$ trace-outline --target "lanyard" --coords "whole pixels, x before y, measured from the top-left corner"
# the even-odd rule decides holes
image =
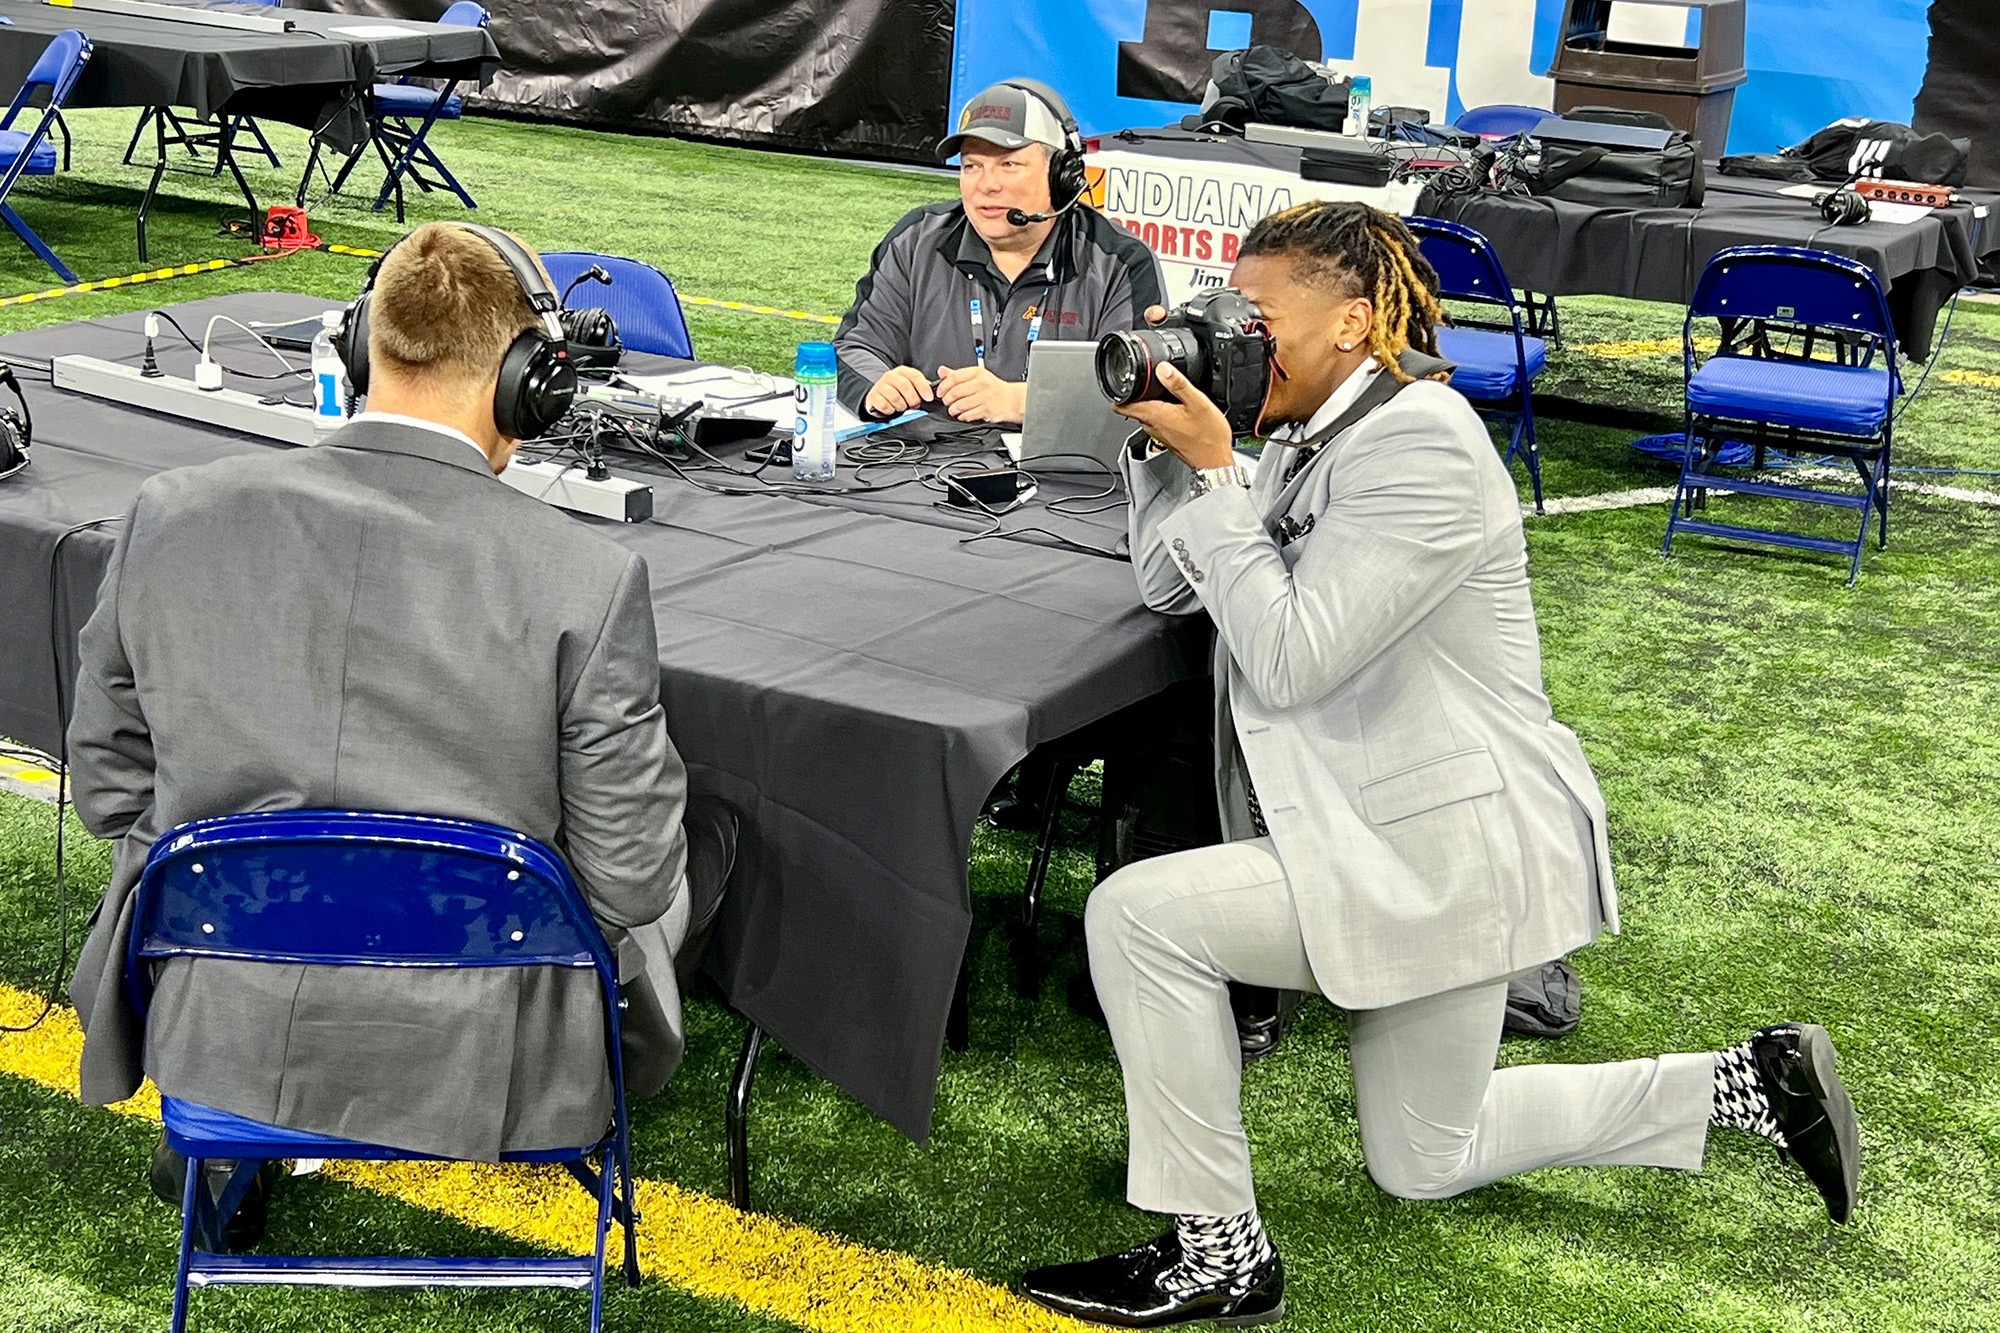
[[[985,325],[983,314],[983,305],[977,280],[968,275],[969,303],[969,314],[974,344],[976,362],[979,368],[984,369],[986,360]],[[1039,337],[1053,285],[1052,281],[1045,286],[1029,324],[1027,335],[1027,343],[1031,349]]]

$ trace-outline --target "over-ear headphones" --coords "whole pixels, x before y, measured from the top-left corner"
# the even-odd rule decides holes
[[[1020,89],[1042,103],[1060,122],[1064,135],[1063,147],[1050,153],[1048,179],[1052,211],[1062,210],[1076,201],[1086,189],[1085,147],[1079,124],[1070,111],[1064,99],[1049,86],[1037,80],[1022,78],[1003,81],[1003,85]]]
[[[8,408],[0,408],[0,480],[10,477],[24,469],[30,461],[29,448],[32,442],[32,418],[25,395],[11,367],[0,362],[0,382],[10,389],[20,404],[20,413]]]
[[[494,400],[495,424],[502,435],[521,440],[537,438],[555,424],[569,409],[576,393],[576,373],[558,311],[559,301],[532,255],[511,237],[494,228],[474,223],[451,222],[490,244],[509,266],[540,323],[521,332],[504,352]],[[371,267],[361,292],[349,307],[334,339],[355,395],[366,394],[368,383],[368,318],[373,288],[384,261],[407,236],[396,240]]]

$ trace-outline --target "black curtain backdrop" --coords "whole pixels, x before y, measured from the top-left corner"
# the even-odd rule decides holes
[[[1931,34],[1926,78],[1914,105],[1913,128],[1973,140],[1967,184],[1989,188],[2000,187],[2000,4],[1993,0],[1934,0],[1929,11]]]
[[[469,99],[475,107],[598,126],[658,130],[829,153],[928,161],[946,128],[955,4],[944,0],[485,0],[504,63],[499,76]],[[435,21],[448,0],[290,0],[304,8]]]

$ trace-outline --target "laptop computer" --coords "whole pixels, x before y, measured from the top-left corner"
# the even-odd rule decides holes
[[[1117,455],[1137,424],[1117,414],[1099,387],[1095,371],[1095,341],[1037,341],[1030,349],[1025,410],[1016,461],[1025,472],[1100,472],[1117,469]]]

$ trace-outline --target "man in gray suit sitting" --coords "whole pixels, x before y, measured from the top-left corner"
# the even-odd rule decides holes
[[[1517,491],[1483,427],[1437,360],[1435,276],[1401,221],[1357,203],[1310,203],[1273,215],[1247,235],[1231,282],[1258,306],[1271,338],[1271,382],[1259,429],[1270,436],[1253,482],[1235,462],[1229,421],[1180,373],[1160,373],[1175,402],[1137,402],[1125,411],[1146,428],[1128,462],[1133,560],[1145,601],[1159,611],[1208,614],[1215,626],[1217,788],[1227,843],[1128,865],[1092,894],[1086,919],[1092,975],[1123,1067],[1130,1132],[1128,1198],[1137,1207],[1176,1214],[1175,1229],[1136,1251],[1027,1273],[1023,1293],[1053,1309],[1121,1327],[1153,1327],[1203,1319],[1254,1325],[1283,1315],[1283,1266],[1258,1217],[1239,1105],[1240,1060],[1227,983],[1316,991],[1347,1011],[1360,1138],[1369,1174],[1392,1195],[1442,1199],[1539,1166],[1629,1164],[1698,1169],[1711,1124],[1772,1139],[1813,1181],[1835,1221],[1846,1221],[1856,1196],[1856,1122],[1823,1027],[1769,1026],[1728,1051],[1603,1064],[1494,1067],[1510,979],[1586,944],[1617,919],[1603,799],[1576,736],[1554,719],[1544,690]]]
[[[154,839],[182,821],[234,812],[320,807],[415,812],[500,823],[558,848],[617,952],[623,985],[627,1088],[642,1097],[663,1088],[683,1052],[680,991],[715,916],[734,855],[735,817],[715,802],[692,801],[662,706],[648,568],[638,555],[497,480],[516,448],[495,416],[504,354],[541,325],[501,243],[528,267],[540,261],[506,234],[432,222],[397,243],[379,265],[367,320],[368,410],[314,448],[241,457],[154,476],[139,489],[86,629],[69,743],[77,811],[93,833],[115,841],[114,869],[70,990],[86,1029],[80,1085],[88,1103],[120,1100],[148,1073],[163,1092],[283,1126],[468,1159],[596,1141],[612,1108],[595,976],[493,968],[418,973],[191,959],[165,963],[143,1032],[120,984],[134,888]]]

